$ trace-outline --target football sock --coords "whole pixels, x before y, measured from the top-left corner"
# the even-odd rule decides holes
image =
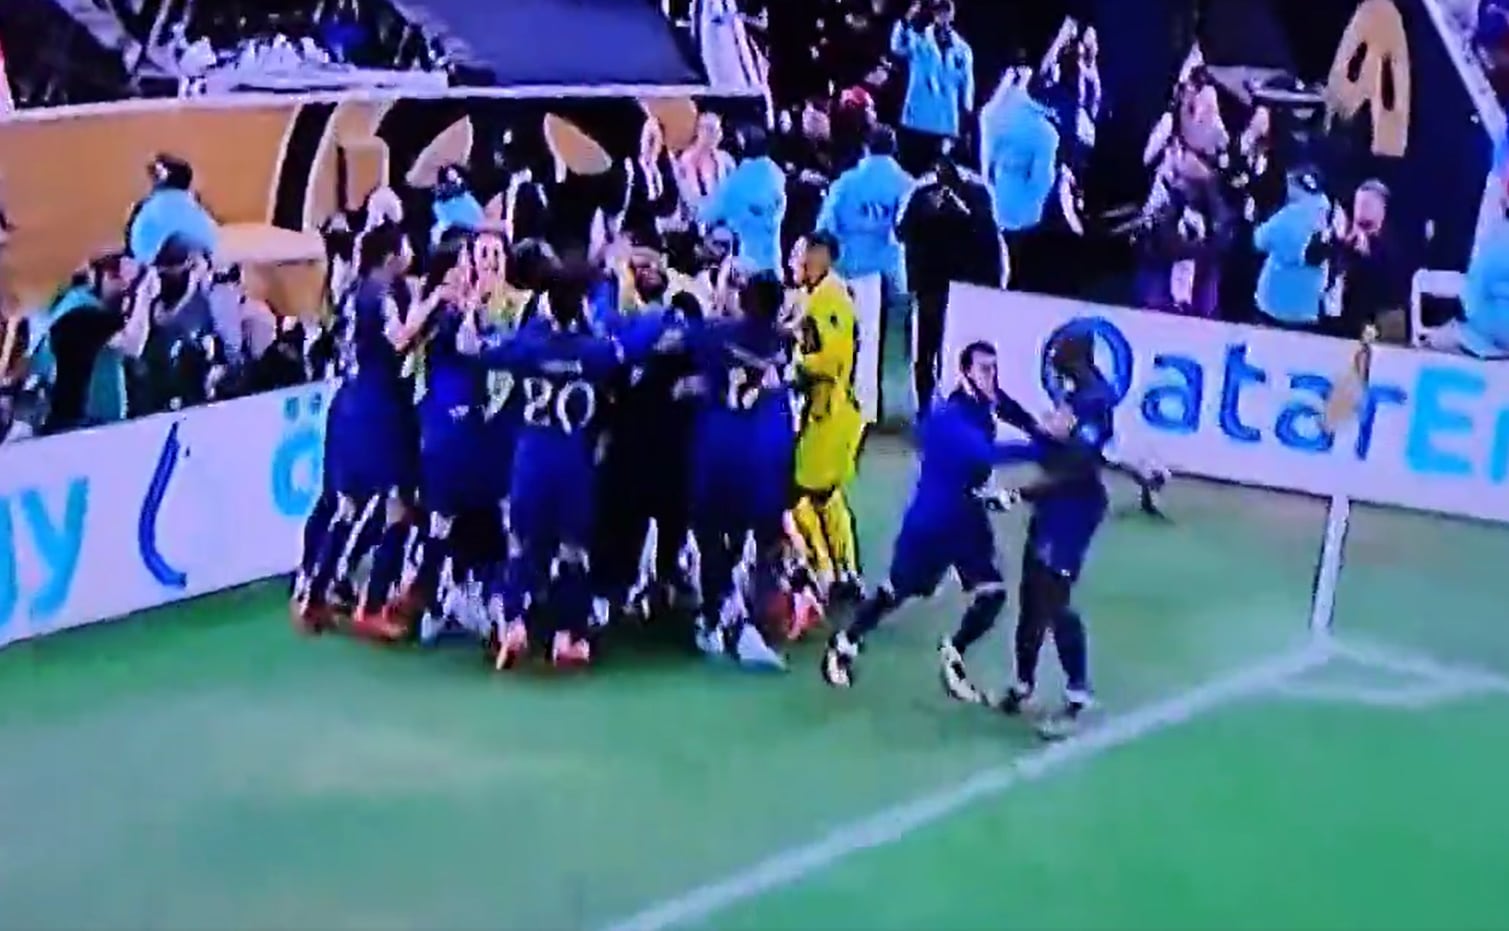
[[[792,513],[793,518],[808,552],[812,567],[817,573],[831,578],[836,572],[833,558],[828,547],[822,519],[810,496],[804,495],[797,501]]]
[[[991,630],[1006,603],[1006,592],[998,585],[989,585],[976,590],[970,604],[963,614],[957,631],[952,638],[953,647],[961,654],[967,652],[969,648]]]
[[[330,492],[323,492],[317,500],[314,509],[306,521],[303,528],[300,568],[305,577],[311,576],[320,557],[324,539],[331,529],[337,513],[338,497]]]
[[[841,488],[835,489],[822,504],[820,512],[824,538],[834,566],[839,573],[858,575],[859,563],[854,518]]]
[[[1038,658],[1046,635],[1046,627],[1030,609],[1024,606],[1019,614],[1014,636],[1015,650],[1016,681],[1030,690],[1035,687]]]
[[[901,600],[894,593],[889,586],[881,586],[874,594],[861,603],[857,609],[853,620],[845,632],[850,640],[857,643],[876,629],[884,618],[891,613],[901,604]]]
[[[1056,615],[1052,627],[1054,640],[1066,681],[1066,691],[1083,693],[1089,690],[1088,675],[1087,638],[1085,626],[1079,614],[1072,609],[1065,608]]]
[[[376,548],[369,577],[367,581],[363,603],[371,611],[386,605],[393,595],[403,570],[405,553],[408,542],[410,528],[407,523],[399,522],[388,525],[383,531]]]
[[[557,621],[558,629],[564,630],[579,640],[587,636],[591,628],[593,594],[587,567],[578,559],[563,557],[559,561],[551,593],[552,612]]]

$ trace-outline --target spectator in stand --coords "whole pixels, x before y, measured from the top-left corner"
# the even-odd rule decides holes
[[[916,299],[912,333],[913,385],[919,418],[927,414],[935,395],[941,368],[941,353],[946,323],[950,283],[955,281],[999,288],[1004,274],[1004,260],[988,189],[976,178],[965,176],[951,156],[942,155],[932,173],[920,179],[908,201],[899,224],[899,234],[905,249],[908,279]]]
[[[873,130],[865,157],[853,168],[842,174],[830,189],[815,228],[833,234],[839,243],[837,270],[848,283],[854,298],[858,324],[858,358],[855,373],[856,394],[867,422],[874,423],[884,414],[880,371],[886,320],[892,312],[903,312],[908,293],[896,227],[914,180],[896,160],[897,141],[894,131],[884,125]]]
[[[1255,230],[1254,247],[1266,257],[1257,283],[1256,304],[1260,321],[1284,329],[1311,330],[1316,326],[1327,281],[1328,267],[1313,248],[1316,241],[1325,237],[1328,231],[1330,204],[1322,189],[1320,178],[1312,169],[1302,169],[1291,173],[1288,182],[1288,203]]]
[[[875,103],[871,94],[864,87],[853,87],[845,91],[834,104],[832,109],[830,146],[835,171],[840,174],[855,166],[865,154],[872,132],[879,123]]]
[[[727,225],[737,238],[740,258],[746,261],[752,270],[780,272],[781,262],[780,233],[787,205],[786,179],[779,166],[771,157],[769,137],[762,128],[750,127],[742,131],[743,160],[709,199],[701,213],[700,220],[707,227]]]
[[[130,255],[139,262],[150,265],[156,262],[159,251],[170,238],[176,236],[194,250],[207,256],[214,254],[218,243],[219,227],[192,191],[193,171],[189,163],[165,153],[156,157],[148,166],[152,186],[148,196],[136,205],[128,222],[126,240]]]
[[[3,263],[0,266],[0,444],[30,437],[32,433],[30,426],[18,418],[22,397],[31,379],[30,362],[31,323],[11,296],[4,275]],[[9,221],[0,210],[0,264],[10,235]]]
[[[641,130],[640,150],[637,158],[626,159],[622,164],[624,203],[613,225],[620,231],[631,231],[644,241],[658,243],[660,234],[683,222],[682,199],[678,186],[675,166],[666,148],[663,129],[654,116],[647,116]]]
[[[716,113],[704,113],[699,116],[693,141],[677,158],[675,173],[679,191],[692,216],[696,216],[716,190],[733,172],[736,166],[733,157],[721,148],[724,136],[722,122]]]
[[[1218,311],[1222,265],[1233,235],[1234,217],[1229,206],[1218,169],[1200,154],[1176,141],[1169,162],[1168,174],[1156,184],[1142,234],[1138,237],[1142,255],[1138,277],[1138,299],[1141,307],[1214,319]]]
[[[981,165],[992,193],[996,222],[1008,250],[1008,275],[1014,288],[1039,291],[1041,283],[1053,279],[1052,241],[1041,228],[1044,211],[1055,184],[1059,136],[1042,101],[1049,87],[1040,75],[1005,75],[994,96],[981,112]]]
[[[902,132],[902,164],[915,173],[926,171],[949,142],[957,142],[963,132],[965,120],[974,108],[973,54],[969,45],[953,28],[954,0],[916,0],[903,21],[897,23],[893,30],[891,46],[893,54],[907,65],[907,88],[900,124]]]
[[[1326,328],[1335,335],[1357,339],[1367,325],[1376,325],[1384,334],[1403,334],[1411,288],[1409,264],[1388,219],[1389,190],[1380,180],[1372,179],[1360,185],[1354,195],[1350,219],[1338,212],[1336,228],[1327,248],[1323,245],[1317,255],[1329,260],[1333,276],[1330,299],[1333,304]]]
[[[75,277],[48,310],[44,348],[38,352],[48,360],[41,366],[52,373],[51,409],[46,432],[51,433],[121,421],[128,415],[125,360],[140,358],[149,334],[151,309],[161,285],[154,270],[141,271],[133,259],[121,253],[113,253],[91,261],[86,269]]]

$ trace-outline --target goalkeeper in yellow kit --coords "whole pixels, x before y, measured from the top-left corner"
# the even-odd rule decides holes
[[[824,231],[808,236],[801,261],[798,298],[802,307],[798,377],[805,395],[795,459],[796,502],[792,513],[806,546],[821,588],[831,599],[855,598],[861,594],[856,535],[853,516],[844,497],[844,486],[853,476],[865,425],[854,391],[854,375],[858,349],[856,309],[849,288],[832,270],[839,249],[835,238]]]

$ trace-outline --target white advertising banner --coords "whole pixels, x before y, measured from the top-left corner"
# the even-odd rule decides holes
[[[62,436],[0,447],[0,646],[200,595],[289,571],[297,558],[302,523],[319,493],[326,385],[299,388]]]
[[[1356,346],[1340,340],[955,284],[949,306],[944,348],[945,386],[952,387],[960,351],[974,340],[989,341],[1000,353],[1001,387],[1033,411],[1051,406],[1050,381],[1044,377],[1044,350],[1056,332],[1070,325],[1088,327],[1094,333],[1098,365],[1121,397],[1116,423],[1118,446],[1128,454],[1153,456],[1177,472],[1242,483],[1509,522],[1509,365],[1382,346],[1375,352],[1368,389],[1355,417],[1333,435],[1324,428],[1323,413],[1336,380],[1350,368]]]

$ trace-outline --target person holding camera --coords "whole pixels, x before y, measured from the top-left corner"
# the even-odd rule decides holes
[[[925,416],[932,404],[938,383],[950,285],[955,281],[998,288],[1004,276],[1004,254],[994,223],[991,194],[980,180],[965,175],[949,155],[938,158],[933,172],[920,179],[901,216],[897,231],[905,248],[908,279],[917,300],[913,322],[913,386],[918,416]]]
[[[925,171],[950,141],[956,142],[961,137],[965,121],[974,107],[974,56],[969,44],[954,30],[954,0],[915,0],[904,20],[896,24],[892,32],[891,53],[907,64],[907,85],[901,118],[901,163],[914,175]]]
[[[1232,240],[1235,217],[1227,201],[1218,168],[1197,151],[1175,141],[1166,176],[1157,182],[1136,238],[1142,255],[1137,282],[1139,304],[1146,308],[1212,319],[1218,312],[1222,261]]]
[[[118,422],[128,417],[125,361],[139,358],[145,347],[151,323],[151,308],[162,285],[153,270],[142,270],[132,258],[117,251],[95,259],[68,284],[47,312],[48,326],[39,355],[52,380],[51,407],[45,433],[56,433],[81,427]]]

